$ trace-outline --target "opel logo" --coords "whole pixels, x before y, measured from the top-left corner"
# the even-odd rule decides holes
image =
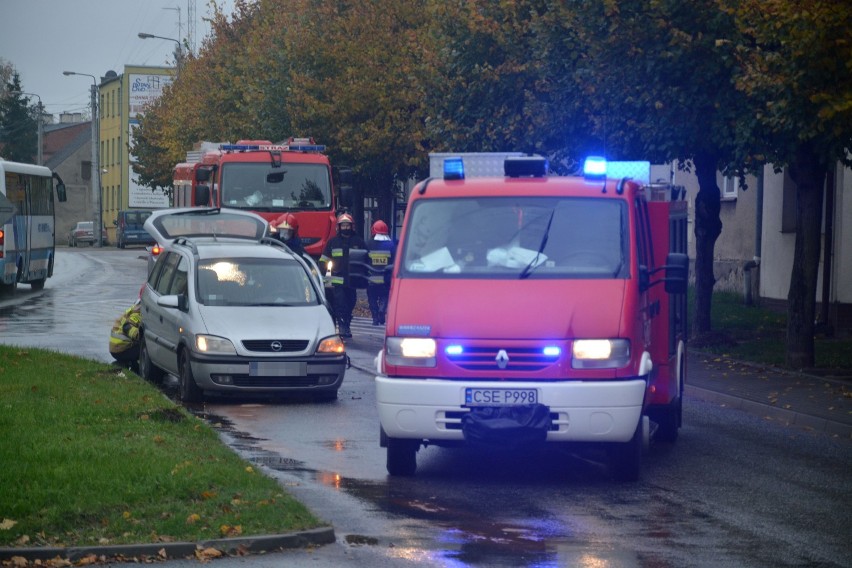
[[[505,369],[507,366],[509,361],[509,357],[505,349],[501,349],[496,356],[495,360],[499,369]]]
[[[276,352],[281,351],[282,347],[282,343],[281,342],[276,340],[271,343],[271,349]]]

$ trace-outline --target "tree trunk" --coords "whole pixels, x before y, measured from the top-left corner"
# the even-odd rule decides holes
[[[796,185],[796,227],[795,250],[788,296],[786,351],[786,365],[797,369],[813,367],[815,362],[814,339],[817,285],[821,246],[821,229],[823,197],[827,168],[810,144],[805,144],[797,151],[789,172]]]
[[[702,152],[693,158],[699,186],[699,191],[695,200],[695,221],[694,232],[696,240],[695,275],[695,294],[696,302],[693,323],[693,335],[697,336],[711,331],[711,311],[713,287],[715,283],[714,268],[714,247],[723,227],[720,219],[721,193],[716,182],[717,160],[715,154],[708,152]]]

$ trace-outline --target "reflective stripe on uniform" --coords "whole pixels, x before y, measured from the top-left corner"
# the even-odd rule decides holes
[[[336,248],[331,250],[332,257],[342,257],[345,251],[341,248]]]

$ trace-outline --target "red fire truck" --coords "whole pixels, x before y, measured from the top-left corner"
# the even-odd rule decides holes
[[[224,207],[251,210],[271,221],[288,212],[295,214],[299,221],[299,233],[307,254],[319,258],[327,242],[335,233],[335,220],[338,207],[351,205],[351,198],[344,170],[340,172],[340,189],[335,190],[333,171],[327,156],[323,154],[325,146],[316,144],[310,138],[292,138],[285,144],[277,144],[264,140],[242,140],[234,144],[221,144],[216,149],[203,152],[197,161],[178,164],[174,169],[174,207],[198,206]]]
[[[545,158],[507,156],[502,177],[465,177],[465,159],[445,158],[443,178],[429,177],[411,191],[392,277],[384,345],[377,358],[377,402],[381,428],[381,445],[387,449],[387,470],[392,475],[414,475],[420,447],[485,444],[494,449],[542,443],[565,443],[600,452],[616,480],[638,480],[643,450],[652,438],[673,442],[680,428],[686,363],[687,206],[682,188],[609,177],[602,161],[591,161],[584,177],[549,176]]]

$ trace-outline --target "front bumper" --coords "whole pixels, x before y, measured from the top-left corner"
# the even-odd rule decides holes
[[[475,381],[434,379],[403,379],[376,376],[378,413],[383,431],[391,438],[430,440],[464,440],[461,425],[461,417],[471,409],[464,404],[466,387],[537,389],[539,402],[549,407],[552,424],[546,438],[547,442],[628,442],[634,434],[642,412],[647,382],[642,377],[627,380],[530,382],[524,381]]]
[[[233,392],[274,392],[283,393],[331,391],[339,389],[344,377],[347,361],[346,356],[334,357],[313,357],[298,359],[267,359],[232,357],[225,359],[199,356],[193,352],[190,361],[194,377],[199,387],[206,391]]]

